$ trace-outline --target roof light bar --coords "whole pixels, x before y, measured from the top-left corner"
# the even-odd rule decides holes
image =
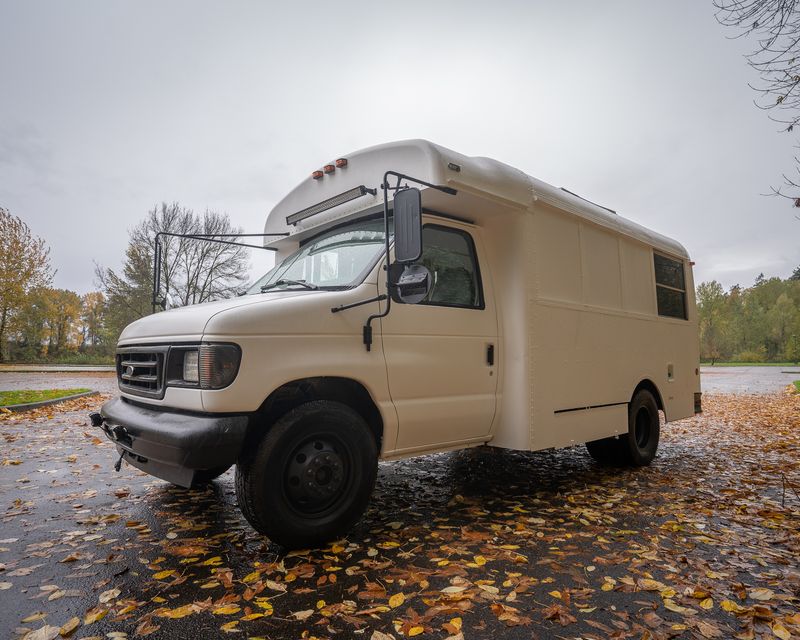
[[[288,216],[285,221],[289,225],[294,225],[303,220],[317,214],[367,194],[376,195],[378,189],[370,189],[362,185],[356,187]]]

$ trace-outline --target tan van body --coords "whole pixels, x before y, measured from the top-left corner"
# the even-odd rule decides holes
[[[307,178],[272,209],[264,232],[289,234],[264,243],[275,250],[278,262],[318,234],[360,218],[383,215],[383,172],[391,170],[456,190],[456,195],[422,187],[423,225],[471,239],[476,254],[480,303],[472,307],[392,303],[389,315],[375,320],[372,349],[365,349],[362,329],[368,315],[379,313],[387,302],[379,301],[335,313],[331,309],[386,293],[385,259],[380,258],[357,286],[343,291],[277,290],[155,314],[131,324],[120,337],[120,347],[199,342],[234,343],[242,349],[238,373],[230,386],[217,390],[167,386],[162,397],[142,397],[121,385],[123,398],[150,408],[219,414],[254,414],[282,389],[308,379],[342,380],[363,390],[374,414],[370,424],[379,430],[380,458],[389,459],[481,445],[527,450],[569,446],[628,432],[628,406],[637,388],[649,389],[668,421],[692,416],[700,389],[698,330],[691,265],[687,251],[678,243],[577,196],[491,159],[468,157],[419,139],[373,147],[340,158],[346,162],[315,179]],[[683,268],[683,285],[665,293],[682,302],[682,318],[660,315],[654,260],[660,256]]]

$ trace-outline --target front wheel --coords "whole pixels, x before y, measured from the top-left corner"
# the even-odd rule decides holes
[[[345,405],[331,401],[312,401],[291,410],[277,421],[262,438],[252,455],[244,458],[236,465],[236,492],[241,511],[254,528],[285,548],[303,548],[334,539],[347,531],[364,512],[373,489],[377,472],[377,445],[368,425],[358,413]]]

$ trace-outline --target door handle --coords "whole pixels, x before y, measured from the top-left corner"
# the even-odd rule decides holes
[[[493,366],[495,359],[495,348],[493,344],[489,344],[487,347],[487,351],[486,355],[487,361],[488,366]]]

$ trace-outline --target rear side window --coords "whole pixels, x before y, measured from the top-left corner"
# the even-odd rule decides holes
[[[423,252],[420,261],[431,273],[433,281],[432,287],[426,299],[420,304],[480,309],[484,308],[481,283],[474,243],[470,235],[462,230],[434,225],[425,225],[423,229]]]
[[[686,319],[686,290],[683,263],[654,252],[654,260],[657,300],[658,315],[675,318]]]

